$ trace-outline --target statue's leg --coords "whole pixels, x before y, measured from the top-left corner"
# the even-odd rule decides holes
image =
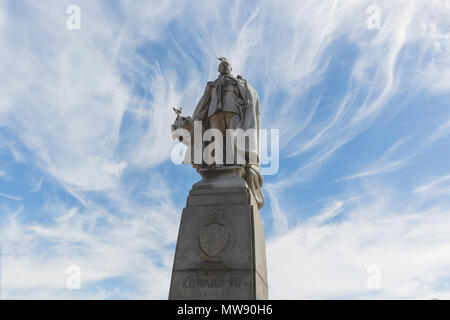
[[[240,119],[240,115],[232,112],[226,112],[228,113],[227,118],[227,129],[236,129],[239,127]]]
[[[226,127],[226,121],[224,116],[224,112],[219,112],[209,117],[209,122],[210,128],[218,129],[222,133],[223,140],[225,137]],[[222,143],[225,149],[224,139]],[[225,152],[224,154],[223,152],[224,156],[225,158]],[[226,152],[226,150],[223,151]],[[215,156],[214,153],[213,156]]]
[[[226,138],[225,145],[225,155],[230,155],[228,159],[227,164],[236,164],[236,147],[235,143],[227,140],[234,139],[236,138],[234,137],[227,137],[226,135],[225,140]],[[238,128],[240,117],[238,114],[231,112],[224,112],[225,115],[226,129],[232,129],[234,130]]]
[[[212,128],[220,130],[222,132],[225,130],[226,126],[225,120],[224,117],[223,112],[219,112],[209,117],[208,121],[209,121],[210,128]]]

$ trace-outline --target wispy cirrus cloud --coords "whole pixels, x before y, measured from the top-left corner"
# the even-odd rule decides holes
[[[448,141],[446,106],[431,99],[448,96],[448,15],[450,8],[445,1],[380,1],[381,30],[366,29],[368,1],[218,2],[143,1],[106,3],[79,0],[82,16],[81,31],[70,31],[65,28],[66,4],[56,1],[18,3],[11,0],[0,4],[0,95],[1,179],[0,226],[3,255],[4,289],[8,298],[166,298],[177,230],[184,197],[195,177],[187,167],[183,172],[168,162],[172,145],[169,127],[174,118],[171,106],[182,106],[187,115],[194,109],[207,81],[217,77],[217,56],[229,57],[236,74],[242,74],[260,93],[263,128],[280,128],[281,140],[280,174],[265,178],[267,204],[262,211],[268,237],[269,284],[272,298],[313,297],[447,297],[445,282],[448,259],[441,253],[448,249],[446,237],[448,202],[434,191],[446,190],[446,166],[438,161],[448,155],[442,146]],[[382,271],[383,291],[370,293],[365,286],[367,264],[379,264]],[[81,265],[83,291],[70,291],[65,288],[66,269],[69,264]],[[360,191],[368,179],[377,176],[384,187]],[[415,182],[395,180],[398,169],[404,169]],[[410,203],[403,193],[413,191],[416,198]],[[300,281],[285,291],[287,281]]]
[[[448,269],[450,264],[448,256],[449,237],[446,231],[450,225],[448,203],[436,203],[432,206],[424,207],[420,201],[414,201],[406,206],[403,202],[399,207],[396,199],[377,188],[370,190],[369,195],[355,199],[338,200],[320,214],[300,223],[285,234],[268,240],[268,268],[271,299],[342,299],[356,298],[369,299],[449,299]],[[367,285],[372,274],[367,270],[371,265],[380,269],[380,288],[373,288]],[[340,218],[335,220],[338,213]]]
[[[429,194],[434,192],[434,195],[449,195],[450,193],[450,175],[444,175],[446,176],[439,177],[432,180],[426,183],[415,188],[413,192],[416,193],[424,193],[429,195]]]
[[[402,168],[412,163],[414,158],[416,157],[416,153],[409,155],[402,159],[395,159],[396,153],[398,153],[398,149],[409,139],[404,139],[402,138],[396,142],[388,149],[385,152],[380,159],[376,160],[373,164],[369,164],[367,169],[361,172],[351,174],[340,179],[341,180],[348,180],[373,176],[393,172]]]

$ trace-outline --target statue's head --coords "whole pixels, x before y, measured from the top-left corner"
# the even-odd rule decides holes
[[[225,58],[222,57],[217,59],[221,61],[218,67],[218,72],[221,74],[231,74],[232,68],[231,64],[228,62],[226,58]]]

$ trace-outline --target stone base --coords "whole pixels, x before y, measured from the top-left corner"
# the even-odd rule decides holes
[[[189,195],[186,207],[183,211],[178,237],[170,287],[169,299],[219,300],[232,299],[268,299],[268,294],[264,232],[258,208],[250,191],[242,177],[245,170],[239,166],[226,166],[217,168],[201,169],[202,180],[194,185]]]

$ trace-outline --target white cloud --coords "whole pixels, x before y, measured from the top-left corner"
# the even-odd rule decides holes
[[[450,226],[448,206],[423,207],[416,201],[409,205],[402,204],[398,207],[398,201],[389,197],[381,190],[373,190],[372,196],[349,202],[349,209],[343,211],[344,219],[322,224],[323,220],[315,217],[301,223],[285,234],[268,240],[267,249],[270,299],[318,299],[341,298],[428,299],[435,298],[446,299],[450,298],[450,286],[448,282],[450,239],[447,231]],[[381,268],[381,290],[369,290],[366,284],[369,276],[367,269],[371,264]],[[338,199],[340,208],[342,202]]]
[[[154,101],[162,112],[156,110],[140,115],[141,119],[153,113],[158,116],[152,120],[151,126],[137,138],[150,140],[122,158],[116,155],[124,113],[140,96],[135,96],[130,85],[122,81],[123,51],[132,50],[144,39],[117,36],[125,32],[116,17],[106,14],[106,8],[97,3],[83,2],[79,4],[82,12],[81,30],[68,31],[65,27],[65,5],[55,1],[53,6],[47,2],[29,4],[19,18],[14,11],[8,12],[9,23],[2,31],[0,61],[2,92],[0,122],[15,132],[23,145],[34,153],[34,163],[43,173],[78,200],[80,205],[70,205],[44,196],[41,209],[31,217],[26,217],[23,209],[12,214],[3,211],[0,238],[2,246],[3,298],[105,298],[109,296],[129,297],[164,298],[168,290],[167,278],[170,272],[172,251],[170,247],[175,240],[180,209],[173,206],[170,192],[160,196],[155,202],[141,204],[131,195],[133,186],[122,184],[122,171],[147,154],[151,154],[154,161],[139,161],[147,167],[168,157],[161,149],[169,149],[164,131],[169,132],[170,114],[164,110],[170,102],[161,97]],[[65,289],[67,267],[73,264],[80,265],[85,291],[78,292]],[[136,290],[104,290],[105,285],[97,282],[123,276]],[[148,83],[155,94],[167,82],[165,78],[153,79]],[[162,28],[167,21],[167,8],[154,17],[154,22]],[[153,139],[158,140],[153,151],[145,148]],[[143,191],[152,195],[151,186],[147,189],[145,183]],[[42,189],[42,177],[37,186],[34,192]],[[160,180],[159,187],[166,185],[163,178],[154,176]],[[129,26],[126,32],[132,33],[136,30]],[[4,194],[9,200],[19,198]],[[22,161],[30,160],[22,154]],[[106,199],[99,202],[96,196]],[[150,6],[148,12],[155,14]],[[138,21],[137,27],[145,23]]]
[[[421,18],[420,23],[415,24],[414,33],[420,43],[421,56],[418,62],[418,66],[414,80],[421,84],[424,88],[428,89],[431,93],[438,94],[448,94],[450,87],[447,80],[450,75],[450,59],[447,53],[450,48],[450,25],[448,20],[448,16],[450,12],[450,4],[446,1],[433,1],[425,5],[421,6],[420,11]]]
[[[2,33],[3,29],[6,24],[7,23],[5,10],[3,4],[1,4],[0,7],[0,40],[2,37]]]
[[[413,192],[416,193],[420,194],[424,194],[428,197],[433,196],[446,196],[450,195],[450,175],[444,175],[446,176],[439,177],[432,180],[426,183],[415,188]]]
[[[48,204],[45,211],[47,216],[52,222],[48,224],[25,223],[20,211],[8,215],[9,219],[0,225],[0,242],[2,246],[2,296],[10,299],[23,298],[84,298],[93,299],[104,298],[108,296],[99,294],[109,286],[101,282],[121,277],[129,284],[124,288],[119,286],[109,295],[116,298],[166,298],[168,293],[168,282],[174,252],[169,247],[174,243],[178,229],[179,210],[172,205],[169,192],[159,197],[158,203],[151,205],[138,205],[130,201],[123,203],[127,197],[120,197],[112,200],[115,205],[123,214],[117,215],[108,212],[89,200],[85,205],[89,210],[66,206],[58,203]],[[82,291],[71,291],[66,288],[67,275],[66,270],[69,265],[81,266]]]
[[[365,166],[369,167],[363,171],[346,176],[338,180],[349,180],[353,179],[369,177],[373,176],[387,173],[391,173],[403,168],[411,164],[416,155],[419,151],[416,149],[412,155],[405,156],[403,155],[399,160],[399,156],[395,154],[400,151],[401,146],[405,144],[408,139],[402,138],[395,142],[392,146],[387,149],[381,157],[372,163]],[[419,150],[422,151],[423,149]]]
[[[275,234],[281,234],[287,231],[289,226],[287,213],[281,209],[281,205],[279,199],[279,193],[276,187],[272,187],[271,185],[267,185],[264,189],[264,191],[270,200],[272,220],[273,220],[273,226]]]
[[[58,28],[54,28],[54,17],[65,18],[65,11],[57,12],[63,7],[59,5],[49,9],[46,3],[29,5],[28,11],[40,13],[38,27],[34,26],[33,19],[37,19],[31,12],[25,19],[12,19],[7,29],[8,35],[3,38],[4,49],[1,54],[1,67],[9,78],[1,77],[2,88],[8,97],[14,97],[12,105],[2,117],[7,120],[6,126],[14,129],[28,148],[36,152],[41,166],[60,180],[86,189],[100,189],[113,184],[112,174],[103,168],[113,166],[115,162],[113,156],[117,141],[123,112],[126,106],[129,94],[127,89],[119,80],[117,67],[107,59],[114,53],[107,47],[97,47],[92,41],[102,42],[109,35],[97,33],[91,37],[80,31],[67,31],[64,24]],[[93,13],[100,10],[97,6],[93,6],[89,8]],[[35,38],[44,34],[37,45]],[[23,41],[17,42],[18,35],[22,37]],[[99,19],[98,24],[106,23]],[[110,38],[112,44],[116,41]]]
[[[11,195],[6,194],[2,193],[0,193],[0,196],[3,197],[13,200],[17,201],[21,201],[22,199],[23,198],[13,196]]]
[[[436,129],[428,138],[426,142],[430,145],[447,136],[450,134],[450,120],[448,120],[436,128]]]

